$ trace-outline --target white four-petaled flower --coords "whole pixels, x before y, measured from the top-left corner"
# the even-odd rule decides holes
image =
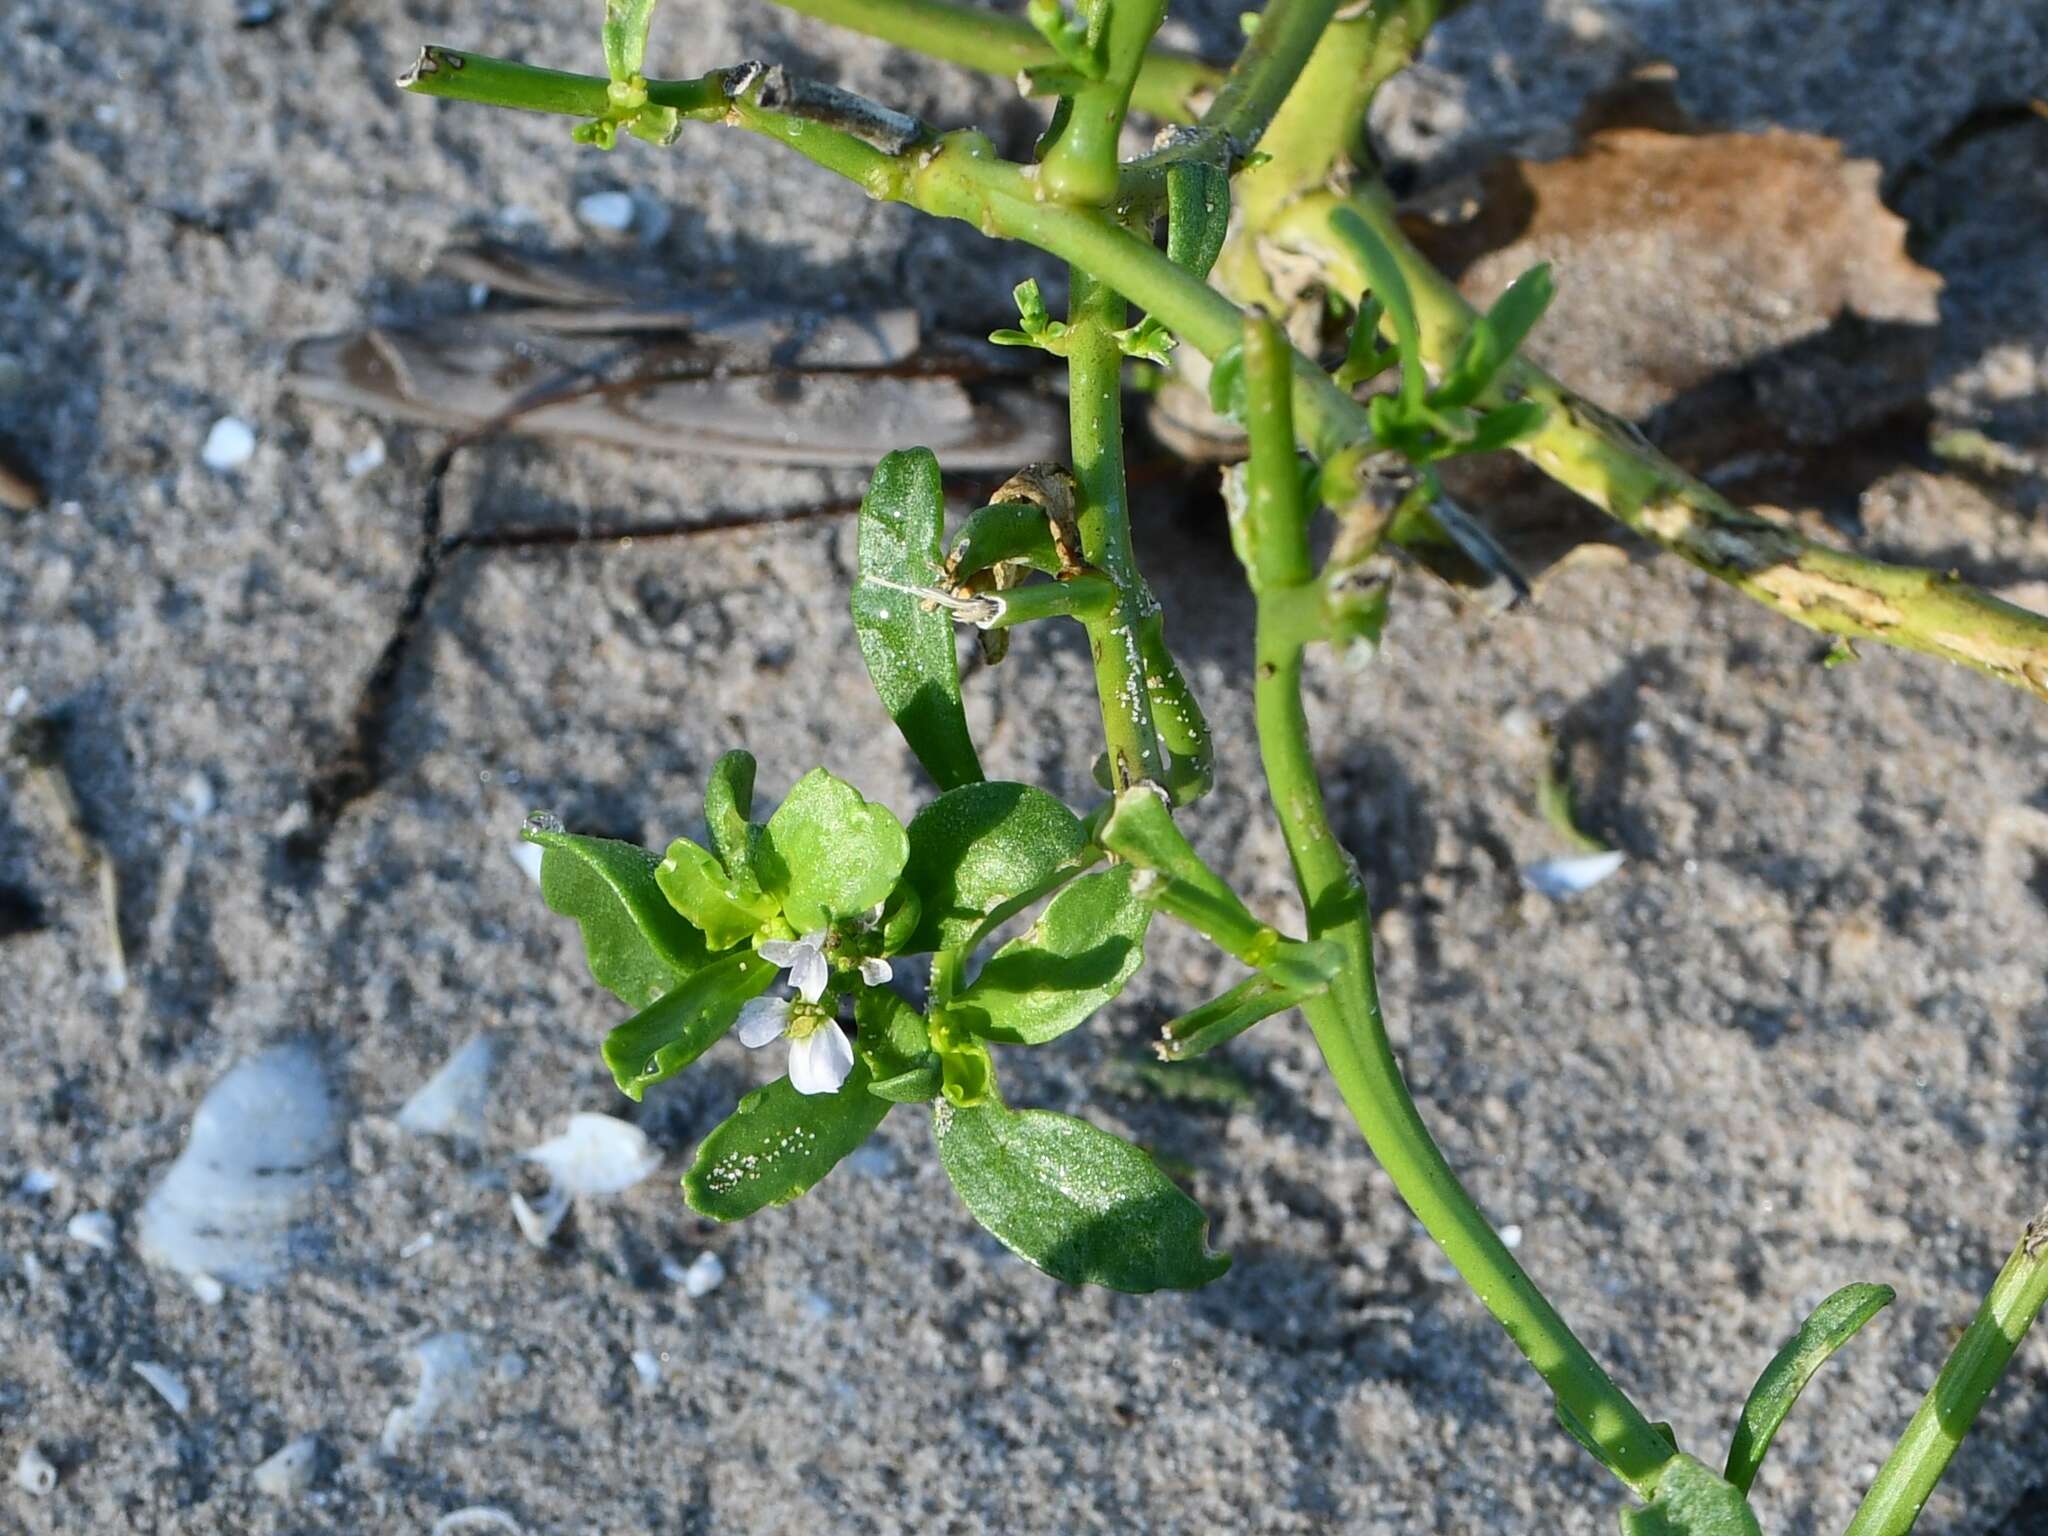
[[[786,972],[798,999],[762,997],[748,1001],[738,1013],[737,1032],[743,1046],[758,1050],[785,1036],[790,1040],[788,1077],[794,1090],[807,1095],[836,1094],[853,1067],[852,1045],[839,1025],[817,1006],[829,983],[829,966],[824,953],[825,934],[819,931],[794,941],[770,940],[759,945],[760,956]],[[892,968],[886,960],[869,957],[858,962],[862,983],[878,987],[892,978]]]

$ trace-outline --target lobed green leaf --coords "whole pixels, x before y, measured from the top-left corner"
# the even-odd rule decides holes
[[[962,707],[952,618],[902,589],[934,589],[945,584],[940,558],[944,497],[938,462],[928,449],[892,452],[879,462],[861,507],[858,534],[859,578],[852,589],[851,608],[859,644],[875,691],[919,761],[943,790],[983,778]]]
[[[657,1001],[612,1030],[603,1042],[602,1055],[621,1091],[638,1102],[648,1087],[667,1079],[690,1065],[730,1030],[743,1004],[769,989],[778,970],[750,950],[714,960]]]
[[[1207,1216],[1139,1147],[1080,1120],[1043,1110],[1013,1111],[993,1101],[968,1110],[941,1103],[934,1111],[934,1135],[943,1168],[975,1219],[1010,1250],[1058,1280],[1131,1292],[1195,1288],[1218,1278],[1228,1269],[1229,1258],[1206,1249]]]
[[[999,949],[983,967],[973,983],[946,1006],[945,1018],[979,1038],[1015,1044],[1041,1044],[1077,1027],[1121,990],[1143,962],[1143,941],[1152,909],[1132,893],[1133,868],[1124,865],[1082,876],[1061,890],[1027,932]]]
[[[709,953],[703,936],[674,910],[656,883],[655,870],[660,861],[648,851],[621,841],[578,836],[561,831],[536,819],[529,821],[522,836],[544,849],[540,884],[543,898],[552,911],[578,921],[592,978],[629,1007],[641,1009],[662,997],[703,966]]]
[[[799,780],[763,828],[755,855],[764,889],[778,899],[789,922],[801,933],[825,929],[835,921],[864,916],[891,895],[909,854],[904,827],[886,807],[870,803],[850,785],[820,767]]]
[[[983,919],[1003,903],[1038,886],[1078,852],[1086,839],[1079,819],[1058,798],[1032,786],[1002,781],[986,781],[949,790],[922,808],[909,824],[907,878],[922,904],[921,919],[908,947],[919,951],[953,947],[968,942]]]
[[[1775,1435],[1808,1382],[1828,1358],[1896,1297],[1893,1288],[1879,1284],[1857,1283],[1843,1287],[1821,1303],[1764,1369],[1746,1400],[1732,1440],[1724,1474],[1730,1484],[1747,1493]]]

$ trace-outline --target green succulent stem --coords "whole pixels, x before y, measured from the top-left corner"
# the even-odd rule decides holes
[[[1012,79],[1028,70],[1058,65],[1058,54],[1026,21],[976,5],[953,4],[940,0],[774,0],[786,9],[883,40],[912,52]],[[1193,121],[1199,103],[1222,80],[1223,71],[1196,59],[1161,48],[1144,49],[1128,95],[1131,107],[1170,121]]]
[[[1257,606],[1254,691],[1257,732],[1270,795],[1295,869],[1309,939],[1339,944],[1347,962],[1325,992],[1300,1004],[1332,1075],[1374,1154],[1418,1219],[1554,1392],[1561,1407],[1585,1428],[1608,1466],[1637,1494],[1649,1498],[1674,1450],[1603,1370],[1515,1260],[1456,1176],[1422,1120],[1398,1066],[1382,1018],[1372,951],[1370,911],[1360,872],[1329,823],[1315,764],[1301,690],[1305,633],[1299,614],[1319,599],[1295,448],[1286,346],[1269,320],[1259,316],[1244,332],[1252,460],[1242,545]]]
[[[1116,585],[1115,610],[1086,619],[1114,790],[1164,778],[1165,762],[1150,708],[1139,632],[1157,607],[1140,574],[1130,536],[1121,411],[1123,353],[1114,334],[1126,323],[1126,300],[1078,266],[1071,269],[1067,350],[1072,467],[1081,492],[1076,517],[1086,561]]]
[[[1823,634],[1876,641],[1958,663],[2048,700],[2048,618],[1984,593],[1950,573],[1893,565],[1817,543],[1785,525],[1738,507],[1656,451],[1631,425],[1600,409],[1519,356],[1502,368],[1478,404],[1489,408],[1527,399],[1545,407],[1543,423],[1514,445],[1514,451],[1634,531],[1791,620]],[[1316,255],[1344,298],[1358,299],[1366,277],[1331,222],[1338,209],[1354,209],[1398,261],[1420,323],[1422,356],[1433,371],[1449,366],[1475,315],[1456,289],[1407,241],[1383,190],[1367,187],[1346,198],[1321,192],[1300,197],[1274,225],[1272,234]]]
[[[2042,1212],[2028,1226],[1930,1390],[1866,1494],[1844,1536],[1905,1536],[1911,1529],[1988,1396],[2002,1376],[2020,1342],[2048,1300],[2048,1211]]]
[[[1165,0],[1095,0],[1104,15],[1101,44],[1104,67],[1101,78],[1083,81],[1073,92],[1063,127],[1044,155],[1039,170],[1041,184],[1048,198],[1091,206],[1112,202],[1118,191],[1118,141],[1147,48],[1165,13]]]

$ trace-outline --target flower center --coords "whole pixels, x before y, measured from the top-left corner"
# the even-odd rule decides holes
[[[793,1042],[807,1038],[829,1021],[829,1016],[823,1008],[794,999],[791,1004],[785,1031],[786,1037]]]

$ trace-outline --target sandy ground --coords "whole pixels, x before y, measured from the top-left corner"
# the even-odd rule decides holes
[[[779,294],[914,295],[932,318],[988,326],[1020,267],[967,233],[874,206],[757,143],[696,134],[672,154],[576,152],[560,125],[398,99],[387,84],[422,36],[589,68],[588,7],[286,0],[268,27],[237,29],[229,0],[177,7],[14,0],[0,17],[0,433],[41,469],[52,503],[0,519],[0,695],[64,718],[63,766],[118,865],[131,984],[107,994],[96,901],[48,799],[11,763],[0,808],[0,877],[16,915],[0,963],[0,1462],[33,1447],[57,1469],[54,1492],[0,1491],[4,1531],[423,1532],[450,1510],[493,1505],[526,1532],[1611,1531],[1616,1494],[1554,1426],[1545,1398],[1373,1169],[1297,1022],[1277,1021],[1230,1051],[1248,1091],[1228,1106],[1166,1104],[1119,1075],[1159,1019],[1200,996],[1214,964],[1179,937],[1098,1025],[1006,1067],[1012,1099],[1086,1113],[1155,1147],[1208,1208],[1236,1267],[1206,1293],[1142,1299],[1068,1291],[1007,1257],[957,1209],[912,1111],[806,1201],[728,1230],[695,1219],[673,1188],[691,1146],[769,1066],[729,1046],[637,1109],[613,1093],[594,1046],[615,1015],[508,851],[526,809],[654,842],[691,825],[705,767],[735,742],[755,750],[771,796],[822,761],[907,815],[921,785],[849,657],[850,525],[459,557],[434,595],[400,686],[384,778],[311,861],[280,851],[403,599],[423,471],[440,439],[289,399],[277,382],[287,340],[461,295],[419,274],[458,231],[576,244],[575,198],[619,186],[673,212],[659,252],[697,275]],[[1808,1307],[1851,1278],[1894,1283],[1900,1302],[1815,1384],[1766,1466],[1757,1502],[1772,1531],[1835,1530],[2043,1190],[2048,850],[2042,707],[1980,679],[1891,654],[1823,672],[1812,639],[1664,560],[1563,573],[1529,613],[1486,627],[1416,583],[1370,673],[1316,672],[1313,711],[1330,783],[1380,909],[1391,1020],[1426,1114],[1528,1265],[1619,1378],[1711,1461],[1753,1374]],[[1938,147],[1952,180],[1913,191],[1917,253],[1948,279],[1934,403],[2031,454],[2048,449],[2045,131],[2022,126],[1943,142],[1973,109],[2018,100],[2048,69],[2042,0],[1665,4],[1480,3],[1385,103],[1386,140],[1427,172],[1504,141],[1556,146],[1581,94],[1637,50],[1676,60],[1689,106],[1718,123],[1824,131],[1897,173]],[[212,1083],[278,1041],[310,1042],[343,1123],[290,1274],[210,1303],[137,1252],[139,1214]],[[465,459],[449,485],[450,524],[674,518],[789,506],[858,489],[859,475],[761,472],[591,448],[498,444]],[[1214,523],[1150,504],[1140,543],[1223,743],[1224,784],[1199,838],[1278,917],[1286,884],[1278,839],[1256,799],[1243,698],[1249,612]],[[2014,588],[2048,579],[2039,476],[1983,485],[1910,467],[1905,445],[1860,504],[1865,544]],[[774,55],[952,123],[976,117],[984,88],[751,4],[670,4],[663,70]],[[1079,648],[1031,634],[969,706],[999,771],[1085,797],[1091,714]],[[2048,1531],[2048,1367],[2035,1340],[1994,1402],[1923,1528],[1958,1533]],[[520,1152],[591,1108],[637,1120],[664,1169],[535,1251],[508,1216]],[[1570,907],[1524,894],[1517,864],[1555,849],[1531,806],[1538,721],[1573,749],[1589,824],[1630,853],[1626,872]],[[477,1029],[502,1046],[498,1091],[475,1139],[407,1135],[392,1113]],[[421,1432],[384,1441],[389,1412],[413,1400],[421,1341],[465,1334],[474,1380]],[[209,424],[230,413],[257,427],[254,458],[228,474],[200,463]],[[317,1438],[309,1484],[267,1492],[250,1470],[295,1437]],[[669,1276],[709,1250],[729,1278],[693,1300]],[[181,1416],[133,1370],[162,1364],[191,1392]],[[66,1235],[90,1211],[113,1218],[111,1252]],[[1209,5],[1179,35],[1215,44],[1233,7]],[[344,461],[381,435],[389,461],[352,478]]]

